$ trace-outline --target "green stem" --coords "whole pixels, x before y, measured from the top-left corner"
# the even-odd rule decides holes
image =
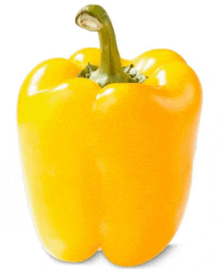
[[[113,83],[118,83],[133,82],[130,76],[123,71],[120,60],[120,56],[118,50],[115,36],[113,28],[110,20],[107,13],[101,6],[95,5],[87,5],[80,10],[76,17],[76,23],[81,27],[91,31],[95,31],[99,32],[99,36],[101,51],[101,60],[100,67],[91,75],[90,79],[94,80],[102,87],[108,84]]]

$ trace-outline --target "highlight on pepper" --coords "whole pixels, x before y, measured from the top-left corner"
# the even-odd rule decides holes
[[[165,249],[177,231],[183,216],[190,190],[194,154],[202,101],[202,91],[198,77],[182,57],[173,51],[165,49],[149,50],[131,61],[120,58],[112,25],[107,13],[103,8],[97,5],[87,5],[80,10],[76,17],[76,24],[84,29],[99,33],[100,48],[83,48],[68,58],[56,58],[45,61],[32,70],[23,83],[19,94],[17,115],[19,143],[27,193],[37,233],[46,252],[60,260],[72,262],[79,262],[88,259],[100,249],[112,263],[122,266],[133,266],[149,261]]]

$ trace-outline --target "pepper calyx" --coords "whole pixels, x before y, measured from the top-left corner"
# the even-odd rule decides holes
[[[126,66],[122,67],[124,73],[131,77],[130,78],[129,82],[132,83],[140,83],[144,82],[147,78],[145,75],[141,74],[141,72],[136,69],[133,64],[128,65],[130,66]],[[93,79],[93,76],[98,73],[99,66],[91,65],[93,64],[88,63],[86,67],[77,75],[78,78],[82,78]],[[100,83],[98,84],[102,87],[105,87]]]

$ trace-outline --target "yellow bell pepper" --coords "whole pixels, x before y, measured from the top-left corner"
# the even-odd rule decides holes
[[[181,221],[189,193],[194,152],[202,99],[200,82],[194,71],[189,67],[181,56],[170,50],[151,50],[130,61],[120,59],[111,22],[103,8],[95,5],[88,5],[79,12],[75,22],[82,27],[99,33],[101,49],[89,48],[80,50],[69,59],[59,58],[48,60],[40,64],[28,75],[21,88],[18,104],[18,127],[20,147],[28,196],[38,234],[47,252],[60,260],[76,262],[88,259],[100,248],[109,260],[118,265],[131,266],[143,263],[158,255],[167,245],[173,237]]]

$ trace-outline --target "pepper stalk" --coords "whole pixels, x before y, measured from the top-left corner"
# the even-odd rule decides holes
[[[90,31],[94,31],[99,33],[99,37],[101,50],[101,59],[100,68],[96,67],[89,64],[77,77],[86,77],[93,80],[103,87],[111,83],[120,83],[143,82],[146,78],[133,68],[133,75],[129,74],[130,70],[121,66],[120,57],[117,45],[114,31],[109,17],[107,13],[101,6],[97,5],[87,5],[81,9],[78,13],[76,17],[76,24],[82,28],[86,29]]]

